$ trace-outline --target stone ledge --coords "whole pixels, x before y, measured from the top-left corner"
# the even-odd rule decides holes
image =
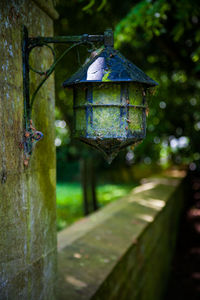
[[[134,299],[140,293],[149,296],[141,299],[159,299],[158,297],[152,298],[149,295],[156,295],[161,294],[166,282],[159,282],[155,278],[160,277],[164,269],[166,274],[163,278],[167,278],[169,264],[173,251],[173,247],[177,230],[179,216],[184,203],[180,188],[181,182],[180,178],[154,178],[136,188],[127,196],[120,200],[112,203],[96,213],[75,224],[58,234],[58,270],[59,274],[58,283],[58,299],[82,300],[83,299],[107,299],[116,299],[125,300]],[[163,288],[158,288],[156,294],[155,283],[148,277],[151,271],[147,271],[149,267],[157,270],[155,276],[150,276]],[[172,213],[174,213],[172,220],[171,219]],[[161,261],[157,260],[160,256]],[[170,244],[171,249],[168,249]]]

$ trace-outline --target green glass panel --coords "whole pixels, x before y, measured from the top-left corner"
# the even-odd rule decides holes
[[[104,138],[113,137],[125,137],[126,135],[126,131],[125,127],[126,123],[126,119],[127,118],[123,117],[120,118],[120,108],[114,107],[108,107],[104,108],[100,107],[95,107],[97,108],[93,108],[93,123],[88,125],[88,135],[101,138],[106,137]]]
[[[75,102],[76,100],[76,105],[81,105],[86,103],[86,89],[84,85],[80,85],[82,86],[77,86],[76,89],[76,97]]]
[[[138,84],[132,83],[129,86],[129,100],[131,105],[142,105],[142,86]]]
[[[121,88],[120,84],[111,84],[109,83],[105,84],[93,85],[93,103],[96,104],[120,104]]]
[[[85,109],[80,108],[75,110],[75,125],[76,135],[84,135],[85,137],[86,131],[86,116]]]
[[[141,132],[143,129],[143,114],[142,109],[134,108],[129,108],[129,121],[128,125],[129,131],[130,129],[132,133],[137,132]]]

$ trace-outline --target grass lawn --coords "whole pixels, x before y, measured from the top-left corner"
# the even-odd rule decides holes
[[[58,231],[68,226],[75,221],[83,217],[82,193],[82,189],[80,183],[57,183],[57,229]],[[106,184],[104,185],[99,185],[97,188],[97,193],[98,205],[101,207],[111,202],[120,198],[121,197],[126,195],[130,190],[136,186],[136,184],[129,185],[125,184],[120,185],[112,184]]]

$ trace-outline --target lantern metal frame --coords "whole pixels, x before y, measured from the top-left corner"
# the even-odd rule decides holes
[[[111,29],[106,30],[103,35],[92,35],[86,34],[74,36],[66,36],[44,37],[39,36],[37,37],[29,37],[28,31],[27,27],[23,25],[22,32],[22,53],[23,75],[23,87],[24,109],[24,134],[22,144],[24,151],[25,158],[24,159],[24,164],[27,165],[30,157],[32,153],[34,143],[40,140],[43,136],[43,134],[35,129],[32,124],[31,115],[34,102],[37,94],[40,89],[49,77],[54,71],[56,66],[69,51],[75,47],[84,44],[102,43],[106,46],[113,46],[113,33]],[[54,59],[53,63],[48,70],[44,71],[35,70],[29,63],[29,57],[32,50],[37,47],[42,47],[47,46],[51,50]],[[31,70],[32,71],[44,77],[39,84],[31,96],[30,95],[30,78],[29,74]],[[56,57],[54,50],[49,44],[73,44],[69,47],[57,58]]]
[[[109,164],[114,159],[120,150],[130,145],[135,145],[144,139],[146,134],[146,113],[148,113],[145,99],[146,91],[158,84],[139,68],[121,54],[118,50],[114,49],[113,45],[108,45],[105,47],[97,50],[92,58],[68,79],[63,82],[63,87],[68,88],[72,88],[74,92],[74,128],[75,132],[74,136],[85,143],[101,151]],[[83,92],[85,89],[85,95]]]

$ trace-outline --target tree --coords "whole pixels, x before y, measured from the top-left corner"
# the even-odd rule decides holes
[[[159,87],[156,94],[149,102],[150,112],[148,122],[147,137],[143,143],[136,148],[130,162],[144,162],[148,164],[152,162],[158,162],[166,166],[171,162],[178,164],[190,164],[195,161],[196,165],[200,158],[199,142],[200,120],[200,101],[199,97],[200,79],[200,29],[199,25],[200,19],[200,10],[197,0],[170,1],[158,0],[153,1],[149,0],[136,1],[132,4],[129,0],[122,1],[63,1],[57,6],[61,17],[56,26],[56,32],[60,34],[95,33],[103,32],[105,28],[112,26],[115,30],[115,46],[127,57],[153,78],[159,82]],[[63,105],[73,106],[70,101],[66,104],[64,92],[59,92],[57,104],[63,111]],[[65,62],[69,71],[67,75],[75,71],[74,64],[75,58],[73,53],[73,59],[66,58]],[[57,82],[61,82],[60,78],[65,79],[64,72],[61,68],[57,76]],[[81,49],[81,57],[85,58],[87,53]],[[66,119],[70,119],[71,115],[67,112]],[[129,152],[133,154],[131,148]]]

